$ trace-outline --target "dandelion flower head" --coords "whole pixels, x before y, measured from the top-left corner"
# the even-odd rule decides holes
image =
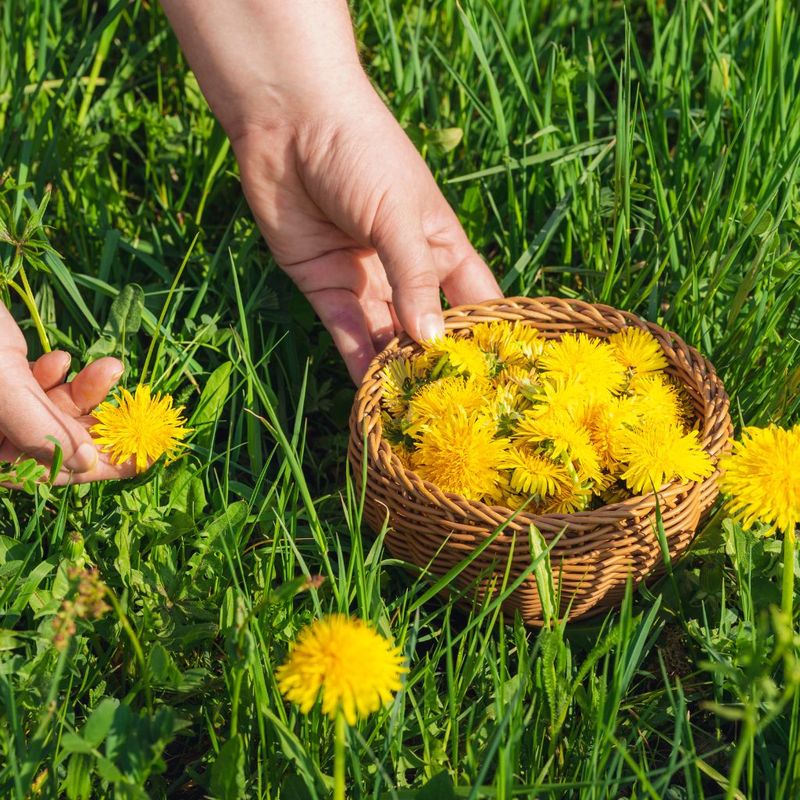
[[[427,372],[430,367],[430,360],[425,354],[414,358],[401,357],[390,360],[384,367],[382,372],[383,382],[383,401],[389,410],[395,413],[401,413],[418,388],[425,383]]]
[[[600,394],[619,389],[625,381],[625,368],[615,357],[611,350],[603,340],[581,334],[567,334],[559,340],[552,340],[548,342],[539,361],[542,367],[553,375],[572,380],[584,386],[587,393]]]
[[[134,394],[122,388],[115,402],[105,402],[96,409],[93,415],[97,421],[90,430],[96,442],[110,457],[113,462],[119,466],[133,457],[137,473],[144,472],[150,464],[164,455],[173,460],[183,448],[183,442],[192,429],[186,428],[183,407],[175,407],[171,396],[167,394],[152,393],[148,385],[138,385]]]
[[[433,357],[446,358],[449,368],[457,374],[465,374],[478,379],[488,377],[489,363],[487,356],[471,338],[454,338],[445,336],[422,344],[428,354]]]
[[[644,425],[635,429],[626,431],[621,440],[621,459],[627,467],[621,476],[631,490],[636,494],[646,493],[659,488],[677,474],[687,481],[698,481],[710,475],[713,470],[711,459],[701,447],[696,430],[685,433],[677,424],[663,423]]]
[[[358,717],[368,715],[391,701],[393,694],[401,688],[401,677],[406,671],[401,652],[395,645],[362,620],[336,614],[315,621],[302,630],[290,650],[286,662],[278,668],[276,675],[281,693],[290,701],[298,705],[303,714],[308,714],[321,696],[323,713],[333,719],[341,709],[348,724],[354,725]]]
[[[458,494],[470,499],[481,499],[482,495],[496,496],[502,481],[499,471],[505,462],[508,438],[496,438],[496,424],[490,417],[477,413],[468,414],[464,408],[455,408],[451,414],[436,421],[424,429],[414,457],[414,466],[419,476],[434,483],[444,491]]]
[[[433,423],[448,415],[453,408],[461,407],[468,412],[477,411],[488,403],[486,388],[479,381],[469,380],[462,376],[450,376],[423,386],[409,403],[410,416],[413,423],[412,430],[421,425]]]
[[[637,374],[657,372],[667,367],[667,361],[660,345],[656,339],[645,330],[635,327],[628,327],[609,337],[609,342],[612,347],[614,355],[623,366]]]
[[[771,424],[767,428],[749,427],[744,429],[741,441],[733,443],[732,451],[720,459],[721,472],[720,487],[723,493],[729,496],[728,508],[747,527],[758,521],[785,532],[796,526],[800,521],[800,424],[788,430]]]
[[[628,407],[639,419],[668,424],[676,424],[682,421],[686,415],[683,402],[675,386],[671,385],[660,374],[645,374],[634,377],[630,385],[634,393],[627,400]]]
[[[587,477],[598,478],[600,471],[600,458],[592,443],[589,431],[578,424],[572,416],[562,413],[549,413],[539,417],[532,416],[526,411],[526,416],[518,427],[517,436],[521,441],[540,445],[556,459],[577,466]]]
[[[532,366],[544,347],[545,341],[534,327],[520,322],[502,321],[476,324],[471,331],[472,341],[487,354],[493,355],[498,363],[506,368],[511,366],[520,367]]]
[[[561,489],[571,479],[565,467],[542,455],[518,448],[510,448],[507,459],[507,465],[512,471],[510,482],[511,489],[517,492],[535,496],[540,500],[557,495]]]

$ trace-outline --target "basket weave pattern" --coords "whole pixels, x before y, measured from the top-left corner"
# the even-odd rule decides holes
[[[510,617],[518,610],[524,622],[534,626],[542,621],[542,608],[531,566],[530,525],[535,525],[549,544],[555,539],[550,556],[554,580],[560,600],[560,613],[574,619],[602,612],[621,601],[629,575],[635,586],[664,563],[656,532],[656,495],[651,493],[592,510],[568,514],[536,515],[487,504],[444,492],[405,467],[382,436],[381,416],[382,368],[389,360],[421,351],[416,343],[404,336],[395,340],[372,362],[356,396],[350,420],[349,457],[359,489],[366,454],[365,518],[376,532],[388,521],[386,544],[393,556],[440,576],[467,558],[502,525],[506,525],[490,544],[454,581],[457,588],[471,587],[480,594],[496,594],[504,580],[508,587],[527,571],[520,585],[503,602],[503,612]],[[665,372],[680,380],[695,410],[702,445],[715,464],[732,434],[728,397],[710,362],[674,334],[624,311],[580,301],[546,297],[501,299],[474,306],[461,306],[445,312],[445,327],[454,335],[477,323],[497,320],[522,321],[535,327],[547,339],[572,331],[604,338],[631,325],[647,330],[659,341],[669,365]],[[658,489],[658,501],[671,558],[677,557],[689,546],[702,515],[716,499],[718,471],[702,482],[670,483]]]

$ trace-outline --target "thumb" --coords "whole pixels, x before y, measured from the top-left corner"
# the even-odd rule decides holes
[[[412,338],[421,341],[437,338],[445,334],[440,295],[440,283],[434,264],[432,252],[419,220],[419,214],[413,210],[397,208],[394,212],[386,210],[382,218],[377,219],[373,231],[372,242],[382,262],[392,289],[392,300],[399,322]]]

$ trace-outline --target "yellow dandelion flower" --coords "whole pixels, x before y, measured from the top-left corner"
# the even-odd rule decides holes
[[[512,342],[532,348],[544,342],[536,328],[521,321],[500,320],[492,322],[480,323],[471,327],[472,339],[485,351],[497,353],[500,347]]]
[[[592,443],[599,456],[602,468],[614,471],[620,458],[619,437],[628,428],[635,427],[641,419],[627,399],[611,397],[606,401],[587,403],[578,408],[574,416],[577,423],[588,431]]]
[[[182,407],[173,407],[173,399],[170,395],[152,394],[149,386],[141,385],[136,388],[134,396],[124,387],[116,399],[117,405],[107,401],[100,405],[93,414],[97,421],[90,431],[103,451],[109,454],[112,461],[119,465],[135,457],[136,472],[145,472],[149,465],[165,454],[172,461],[184,447],[183,441],[192,430],[186,427]]]
[[[577,471],[591,480],[600,477],[600,458],[592,443],[589,431],[577,424],[571,416],[566,414],[548,413],[538,417],[535,411],[527,411],[518,426],[515,438],[523,443],[546,445],[554,459],[562,459],[572,462]]]
[[[414,436],[420,431],[421,427],[451,414],[454,408],[460,407],[469,413],[486,406],[488,401],[486,385],[476,380],[462,376],[449,376],[423,386],[412,399],[409,405],[410,419],[409,433]]]
[[[615,358],[626,368],[638,375],[656,372],[668,366],[668,362],[658,341],[647,331],[637,327],[628,327],[611,336],[608,340]]]
[[[368,715],[391,701],[394,693],[401,689],[401,677],[406,671],[400,650],[363,621],[337,614],[313,622],[301,631],[295,643],[291,646],[287,660],[276,672],[280,691],[288,700],[298,705],[302,713],[308,714],[321,695],[323,713],[334,719],[340,709],[349,725],[355,725],[358,716]]]
[[[720,485],[722,492],[729,496],[728,509],[748,528],[757,520],[785,532],[794,530],[800,520],[800,425],[788,430],[771,424],[768,428],[749,427],[744,429],[741,441],[735,442],[731,453],[721,457],[720,464],[722,474]]]
[[[570,478],[564,466],[544,456],[512,446],[509,451],[506,461],[506,468],[511,470],[510,486],[513,491],[527,495],[534,495],[540,499],[556,495],[561,489],[563,485],[570,482]]]
[[[514,366],[521,367],[529,367],[541,353],[544,344],[544,340],[535,328],[522,322],[502,320],[497,322],[480,323],[472,327],[471,331],[473,340],[483,351],[494,355],[499,363],[504,367]]]
[[[580,382],[562,375],[550,374],[545,374],[533,398],[536,403],[540,404],[537,410],[539,414],[551,413],[560,414],[572,414],[584,407],[593,399],[605,399],[604,395],[611,397],[611,393],[591,393],[587,395],[586,388]]]
[[[513,342],[529,361],[534,362],[542,353],[547,341],[535,327],[521,322],[512,323]]]
[[[683,425],[686,417],[684,404],[675,387],[666,381],[662,375],[656,374],[648,374],[635,377],[631,384],[632,396],[627,398],[626,402],[631,411],[637,415],[642,423]]]
[[[473,341],[485,352],[495,352],[498,345],[507,338],[510,325],[508,321],[502,320],[503,321],[479,323],[471,327],[470,331]]]
[[[678,425],[664,423],[660,424],[646,424],[632,430],[626,430],[620,437],[621,459],[627,467],[621,476],[631,490],[637,494],[647,493],[674,479],[682,481],[698,481],[713,473],[712,461],[700,444],[697,431],[691,431],[686,435]]]
[[[383,388],[382,401],[385,408],[394,415],[401,415],[405,412],[408,402],[416,389],[427,376],[431,366],[431,360],[428,355],[423,353],[411,358],[401,357],[393,359],[384,365],[381,376]]]
[[[498,385],[512,385],[516,387],[522,395],[529,398],[534,396],[538,390],[539,382],[539,378],[535,369],[528,367],[523,367],[516,365],[507,365],[499,373],[495,379]]]
[[[541,368],[561,377],[572,380],[584,387],[588,394],[603,393],[620,389],[626,380],[625,368],[615,357],[611,346],[602,340],[582,334],[565,334],[561,339],[548,341],[539,360]]]
[[[415,470],[423,479],[431,481],[444,491],[458,494],[473,500],[479,500],[485,497],[494,498],[499,494],[502,478],[498,471],[503,465],[509,440],[505,438],[495,438],[496,422],[486,415],[473,413],[469,415],[464,408],[453,408],[451,413],[427,426],[421,438],[414,459]]]
[[[573,483],[567,483],[562,485],[562,491],[542,508],[543,513],[568,514],[584,510],[588,507],[591,499],[591,490],[586,487]]]
[[[526,402],[525,398],[521,393],[518,385],[514,383],[502,383],[495,386],[495,394],[491,401],[491,405],[492,413],[497,417],[510,415],[520,410]]]
[[[471,338],[456,338],[445,336],[428,342],[424,342],[422,346],[433,358],[446,356],[449,364],[457,374],[467,374],[476,378],[489,378],[489,363],[485,354]]]

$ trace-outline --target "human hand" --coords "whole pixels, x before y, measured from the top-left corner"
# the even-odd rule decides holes
[[[372,359],[402,327],[416,340],[430,339],[444,333],[439,287],[452,304],[476,303],[502,294],[492,275],[471,244],[420,155],[364,77],[354,76],[336,102],[305,110],[297,121],[277,128],[249,123],[233,139],[246,197],[278,264],[289,274],[329,330],[355,381],[360,379]]]
[[[443,333],[440,286],[451,304],[474,303],[502,295],[498,284],[471,244],[419,153],[372,88],[357,59],[345,3],[333,2],[306,8],[306,1],[248,0],[220,10],[181,0],[163,2],[210,105],[230,136],[239,163],[245,195],[278,264],[292,277],[330,332],[354,380],[359,381],[373,356],[402,328],[419,341]]]
[[[70,363],[70,355],[59,350],[47,353],[31,364],[27,361],[27,346],[21,332],[6,308],[0,303],[0,438],[0,462],[14,462],[18,459],[33,457],[45,464],[50,464],[56,448],[49,436],[59,442],[63,456],[63,465],[55,480],[56,485],[132,477],[136,473],[133,464],[112,465],[105,454],[100,452],[93,442],[89,429],[95,422],[90,413],[106,396],[123,372],[123,364],[115,358],[102,358],[88,365],[70,382],[65,382]]]

